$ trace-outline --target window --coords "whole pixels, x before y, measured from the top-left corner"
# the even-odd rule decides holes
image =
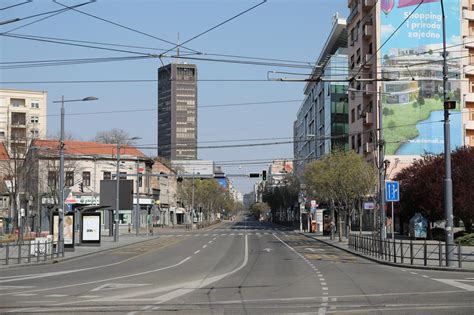
[[[31,129],[30,132],[31,134],[31,138],[38,138],[39,136],[39,130],[37,129]]]
[[[360,103],[357,107],[357,119],[360,119],[362,114],[362,110],[361,105]]]
[[[111,180],[111,172],[105,171],[103,173],[103,180]]]
[[[355,109],[352,109],[351,112],[351,123],[354,123],[355,121]]]
[[[4,130],[0,130],[0,137],[5,137],[5,131]]]
[[[352,150],[355,150],[355,138],[354,134],[351,138],[351,146]]]
[[[357,137],[357,148],[360,148],[362,145],[362,139],[361,134],[358,134]]]
[[[138,176],[139,182],[138,183],[139,187],[142,187],[143,181],[143,177],[142,176]]]
[[[11,98],[11,106],[16,107],[24,107],[25,105],[25,99],[21,99]]]
[[[126,180],[127,178],[127,172],[121,172],[119,173],[120,175],[120,179],[122,180]]]
[[[40,106],[39,105],[39,101],[31,101],[31,108],[36,108],[37,110]]]
[[[83,186],[90,186],[91,182],[91,173],[89,172],[83,172],[82,175],[82,182]]]
[[[39,123],[39,117],[37,116],[31,116],[30,121],[31,123],[35,124]]]
[[[56,187],[57,176],[57,172],[55,171],[49,171],[48,174],[48,186],[51,187]]]
[[[474,109],[470,109],[469,112],[469,120],[474,121]]]
[[[72,171],[67,171],[66,173],[65,182],[65,186],[69,187],[74,186],[74,172]]]

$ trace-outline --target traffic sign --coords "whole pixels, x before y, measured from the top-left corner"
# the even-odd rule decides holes
[[[386,181],[385,184],[385,198],[387,202],[398,202],[399,200],[399,182],[395,181]]]

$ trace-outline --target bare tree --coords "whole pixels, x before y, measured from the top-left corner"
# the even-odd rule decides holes
[[[130,138],[130,136],[128,132],[122,129],[114,128],[114,129],[106,131],[101,131],[97,132],[96,137],[95,135],[94,141],[102,143],[111,144],[115,144],[120,142],[122,144],[131,144],[134,142],[131,140],[126,140]]]

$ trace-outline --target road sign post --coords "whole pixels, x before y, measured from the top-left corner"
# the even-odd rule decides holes
[[[392,224],[391,222],[392,236],[392,240],[394,240],[394,222],[395,224],[394,215],[394,202],[398,202],[399,200],[399,182],[395,181],[386,181],[385,186],[385,198],[387,202],[391,202],[391,216]]]

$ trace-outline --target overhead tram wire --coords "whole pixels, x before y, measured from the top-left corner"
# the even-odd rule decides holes
[[[173,48],[168,50],[161,54],[160,58],[161,57],[167,53],[180,47],[184,47],[181,45],[183,45],[192,41],[198,38],[227,23],[246,13],[251,11],[262,5],[267,2],[267,0],[263,0],[263,1],[239,13],[214,26],[200,33],[185,41],[184,42],[177,45]]]
[[[24,2],[12,5],[1,8],[0,7],[0,11],[6,10],[14,7],[20,6],[25,4],[30,3],[33,1],[31,0],[28,0],[24,1]]]
[[[9,30],[5,32],[0,33],[0,35],[5,35],[16,30],[23,28],[42,21],[50,18],[65,12],[69,11],[71,9],[62,9],[60,10],[52,11],[35,15],[24,18],[20,18],[18,21],[31,18],[36,17],[47,14],[51,14],[47,16],[36,20],[26,24],[24,24]],[[91,0],[91,1],[79,4],[72,7],[70,8],[74,8],[90,4],[95,2]]]
[[[78,10],[72,7],[70,7],[57,1],[58,0],[53,0],[53,2],[57,3],[57,4],[67,8],[71,8],[74,11],[93,18],[99,20],[103,22],[108,23],[121,28],[140,34],[172,45],[175,45],[175,43],[159,37],[155,36],[121,24],[112,21],[80,10]],[[180,45],[180,47],[193,52],[200,54],[200,52],[196,50]],[[174,48],[167,51],[168,52],[175,49]]]
[[[270,101],[252,102],[241,103],[219,104],[198,106],[198,109],[203,108],[233,107],[247,106],[258,105],[264,105],[284,103],[289,103],[300,102],[303,100],[278,100],[274,101]],[[109,111],[91,112],[73,113],[69,113],[69,112],[64,115],[68,116],[74,116],[91,115],[108,114],[125,113],[142,112],[146,112],[157,111],[157,108],[151,108],[147,109],[137,109],[123,110]],[[38,116],[39,117],[52,117],[59,116],[59,114],[46,114],[48,115]]]

